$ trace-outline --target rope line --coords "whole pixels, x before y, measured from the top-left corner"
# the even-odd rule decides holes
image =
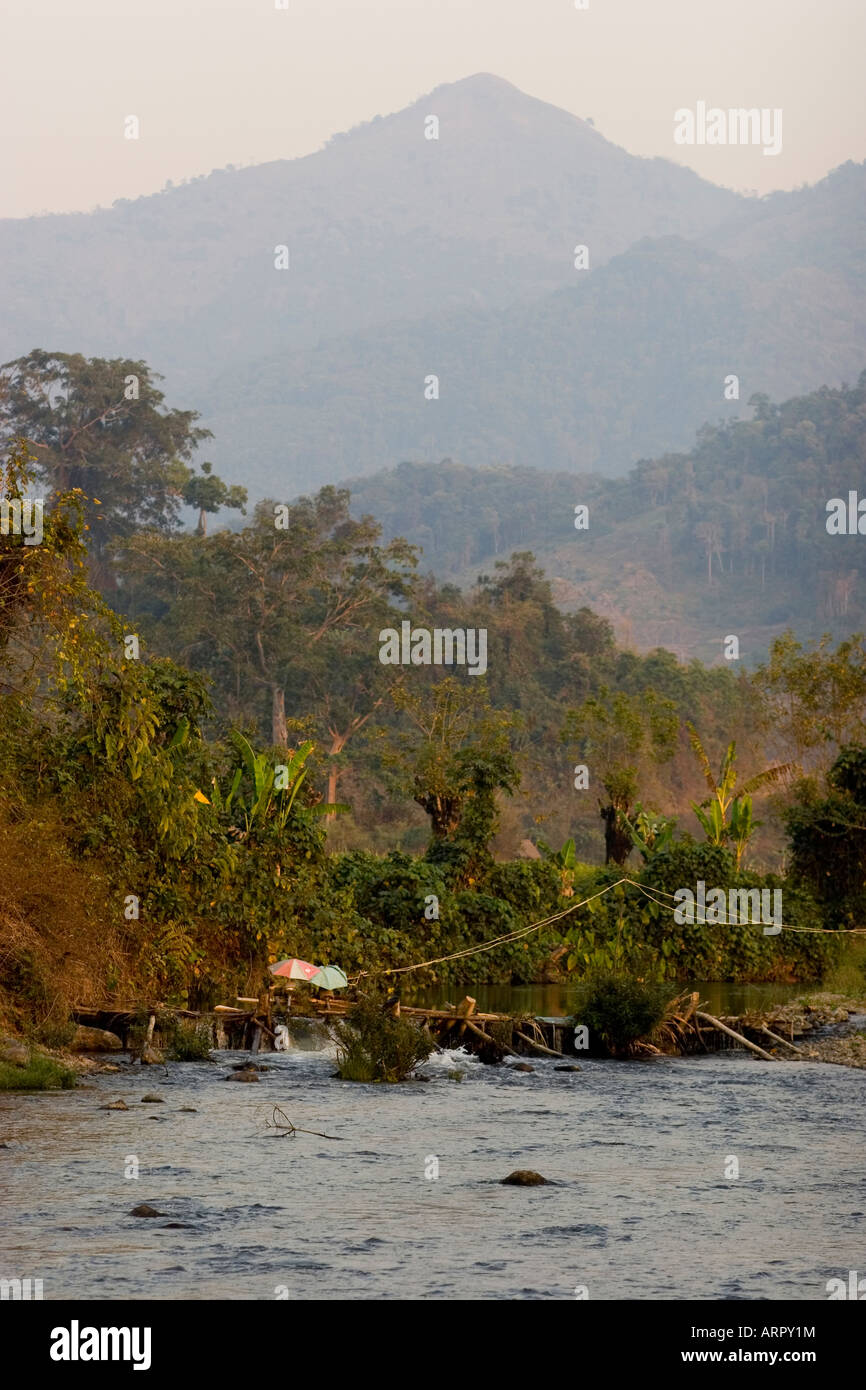
[[[570,915],[623,884],[636,888],[658,906],[672,913],[684,910],[682,905],[676,908],[654,896],[655,893],[676,903],[676,895],[654,886],[649,886],[624,876],[584,899],[555,914],[475,946],[425,961],[401,967],[394,967],[372,972],[363,971],[351,978],[353,982],[373,974],[390,975],[404,973],[460,959],[465,959],[517,941]],[[866,928],[837,929],[813,927],[798,927],[791,924],[779,923],[783,931],[841,936],[846,935],[866,935]],[[700,925],[730,925],[726,922],[709,923],[705,921]],[[686,924],[693,925],[697,919],[692,917]],[[760,923],[746,922],[742,925],[763,925]],[[690,910],[695,913],[694,904]]]

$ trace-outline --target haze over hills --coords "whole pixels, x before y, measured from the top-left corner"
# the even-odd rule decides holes
[[[402,112],[356,128],[304,159],[220,172],[104,211],[0,222],[0,356],[5,361],[35,348],[144,359],[164,375],[168,403],[198,409],[217,436],[205,454],[254,495],[287,496],[411,458],[453,456],[473,465],[508,463],[572,472],[622,473],[638,457],[686,445],[702,421],[742,413],[744,406],[723,400],[724,376],[738,373],[743,403],[755,391],[778,397],[855,377],[866,363],[864,166],[845,165],[814,188],[755,201],[716,187],[671,161],[638,159],[603,138],[591,125],[484,73],[437,89]],[[574,268],[575,245],[589,247],[590,270]],[[290,269],[274,269],[274,247],[289,247]],[[428,375],[439,376],[439,400],[424,399]],[[425,120],[438,117],[439,140],[425,139]]]
[[[828,499],[848,500],[851,489],[866,499],[866,372],[855,386],[840,390],[822,389],[777,405],[759,400],[752,419],[702,429],[688,452],[643,461],[623,479],[607,479],[508,466],[474,469],[448,459],[432,464],[408,463],[350,483],[353,513],[379,517],[386,537],[403,536],[422,549],[421,569],[466,588],[516,551],[532,551],[552,583],[554,598],[566,612],[586,605],[612,622],[620,642],[644,650],[666,645],[684,660],[695,656],[710,664],[722,661],[722,638],[736,633],[745,662],[762,659],[772,638],[791,626],[803,640],[831,630],[840,638],[866,629],[866,557],[862,535],[828,532]],[[575,505],[589,508],[587,529],[575,529]]]

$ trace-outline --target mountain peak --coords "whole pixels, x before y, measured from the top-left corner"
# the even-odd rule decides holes
[[[604,139],[581,118],[551,103],[535,97],[500,76],[487,72],[479,72],[438,86],[412,103],[397,115],[402,115],[409,111],[416,113],[421,106],[430,109],[435,104],[478,111],[480,107],[488,117],[506,113],[524,122],[529,116],[536,121],[545,119],[561,127],[581,128],[595,139]]]

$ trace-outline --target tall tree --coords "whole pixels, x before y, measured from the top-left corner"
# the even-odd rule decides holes
[[[623,864],[631,850],[633,841],[628,819],[639,788],[640,777],[650,764],[659,764],[671,758],[675,750],[679,720],[673,702],[649,689],[630,695],[603,687],[597,696],[591,696],[578,708],[568,712],[562,730],[562,739],[576,748],[580,757],[586,761],[591,784],[600,783],[607,799],[599,798],[599,814],[604,824],[606,862]]]
[[[257,690],[268,697],[272,745],[284,748],[288,739],[287,708],[312,717],[325,728],[335,758],[367,721],[382,696],[377,636],[392,603],[405,598],[415,554],[403,541],[379,546],[380,527],[369,518],[354,520],[348,515],[349,492],[326,486],[313,498],[303,498],[289,509],[266,501],[257,505],[251,524],[240,531],[176,539],[139,535],[127,547],[127,570],[139,595],[163,604],[157,639],[180,648],[185,660],[212,675],[221,689]]]
[[[516,722],[513,714],[492,707],[484,679],[450,677],[397,686],[391,696],[400,717],[397,727],[377,729],[381,757],[396,790],[411,796],[429,817],[433,841],[462,840],[474,851],[484,853],[497,828],[496,795],[502,791],[512,795],[521,780],[510,738]]]
[[[242,489],[226,489],[215,476],[197,477],[188,464],[198,446],[211,432],[198,426],[196,411],[165,410],[163,394],[155,383],[162,379],[141,360],[89,358],[82,355],[36,350],[0,367],[0,443],[23,436],[36,456],[36,479],[50,490],[65,491],[82,490],[99,581],[107,581],[106,552],[109,543],[146,527],[170,532],[177,524],[179,510],[188,491],[203,511],[214,511],[214,505],[243,505]]]
[[[814,772],[824,775],[845,744],[866,744],[866,641],[860,633],[844,640],[833,650],[831,637],[827,633],[816,643],[805,646],[789,631],[772,642],[768,661],[757,668],[752,678],[753,687],[761,699],[764,726],[768,738],[780,740],[795,753],[796,760]]]

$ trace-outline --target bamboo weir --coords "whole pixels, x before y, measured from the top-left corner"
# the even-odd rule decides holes
[[[254,1053],[275,1050],[278,1025],[285,1025],[293,1046],[316,1047],[327,1041],[329,1020],[347,1017],[354,1001],[337,997],[305,998],[300,1008],[269,992],[258,999],[238,999],[236,1005],[218,1005],[208,1012],[150,1004],[122,1006],[110,1004],[77,1007],[72,1015],[76,1023],[114,1033],[126,1049],[133,1031],[147,1019],[145,1041],[150,1046],[165,1017],[209,1028],[214,1048],[244,1050]],[[686,1055],[739,1047],[767,1061],[809,1055],[797,1042],[827,1023],[840,1019],[807,1005],[781,1005],[736,1016],[713,1017],[701,1007],[698,991],[682,994],[669,1003],[664,1020],[649,1037],[634,1044],[630,1056]],[[480,1012],[473,997],[467,995],[459,1005],[431,1008],[411,1006],[395,1001],[391,1011],[428,1031],[440,1048],[462,1047],[486,1061],[500,1061],[504,1056],[569,1058],[594,1050],[576,1018]]]

